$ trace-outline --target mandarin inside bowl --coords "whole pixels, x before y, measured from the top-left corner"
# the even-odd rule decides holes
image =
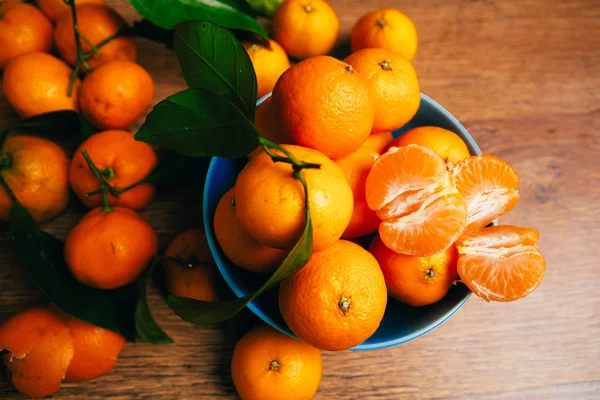
[[[385,314],[378,330],[363,343],[351,350],[367,350],[387,348],[412,340],[434,329],[454,314],[466,301],[471,293],[465,285],[452,286],[448,294],[437,303],[423,307],[410,307],[390,297]],[[203,203],[204,224],[211,250],[218,268],[231,290],[239,297],[245,296],[255,291],[268,277],[267,275],[250,273],[239,268],[229,261],[222,251],[215,237],[213,226],[214,213],[220,199],[235,183],[237,176],[247,161],[246,159],[233,160],[214,157],[210,164],[205,183]],[[475,141],[459,121],[440,105],[422,93],[420,107],[414,118],[402,128],[394,132],[395,137],[412,128],[425,125],[437,126],[453,131],[463,139],[472,155],[482,154]],[[249,304],[249,309],[265,322],[282,332],[294,336],[287,326],[278,310],[277,288],[273,288]],[[259,100],[260,104],[268,95]]]

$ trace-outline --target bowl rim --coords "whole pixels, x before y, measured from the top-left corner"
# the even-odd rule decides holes
[[[391,347],[408,342],[420,337],[433,330],[445,322],[461,308],[471,296],[472,292],[468,291],[463,298],[444,314],[436,320],[419,330],[397,338],[381,342],[365,344],[361,344],[349,349],[354,351],[371,350],[377,350]],[[462,124],[453,115],[437,102],[423,93],[421,93],[421,101],[429,103],[456,127],[460,132],[461,138],[467,142],[468,147],[473,149],[476,155],[483,154],[474,139]],[[206,196],[203,195],[203,203],[202,207],[204,228],[211,252],[214,255],[220,247],[216,239],[212,225],[213,214],[209,214],[209,203]],[[283,329],[268,315],[257,306],[253,300],[246,306],[258,317],[264,322],[281,332],[292,337],[297,338],[291,331],[287,331]],[[220,273],[233,293],[238,297],[246,296],[237,285],[234,285],[230,276],[226,269],[216,257],[215,262]],[[208,186],[212,179],[219,178],[215,168],[220,157],[212,157],[210,163],[206,176],[204,187],[204,193],[207,193]],[[273,93],[269,93],[257,100],[257,106],[263,103]],[[497,220],[492,223],[497,226]]]

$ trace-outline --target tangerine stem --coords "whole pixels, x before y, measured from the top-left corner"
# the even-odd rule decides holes
[[[103,176],[101,171],[97,168],[89,156],[86,150],[82,150],[82,154],[89,168],[99,181],[104,204],[103,211],[108,212],[113,211],[109,203],[108,196],[109,191],[118,198],[118,193],[113,193],[114,189],[108,184]]]

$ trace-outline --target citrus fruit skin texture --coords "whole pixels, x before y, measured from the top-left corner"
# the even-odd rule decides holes
[[[327,56],[320,56],[305,60],[293,66],[284,73],[276,84],[273,94],[273,99],[277,112],[278,119],[286,133],[299,145],[316,149],[333,159],[341,158],[355,150],[362,145],[371,132],[375,115],[375,103],[367,81],[350,66],[343,62]]]
[[[403,147],[392,147],[376,161],[367,177],[365,193],[368,206],[377,213],[378,217],[383,220],[379,227],[379,234],[386,246],[398,253],[417,256],[426,256],[438,253],[449,247],[464,231],[467,218],[467,205],[455,186],[442,159],[432,150],[415,144]]]
[[[411,144],[419,145],[430,149],[437,153],[447,163],[451,163],[455,164],[469,157],[470,155],[468,148],[464,141],[455,133],[440,127],[430,126],[424,126],[411,129],[400,136],[391,143],[389,147],[399,147]]]
[[[37,4],[42,11],[51,21],[56,22],[62,15],[64,13],[69,10],[69,6],[64,3],[64,0],[37,0]],[[103,5],[105,4],[105,0],[75,0],[75,4],[78,5],[88,3]]]
[[[152,258],[157,252],[157,237],[148,223],[132,210],[121,207],[114,207],[112,211],[106,213],[100,208],[93,209],[85,215],[69,234],[65,243],[65,261],[74,277],[82,283],[98,289],[112,289],[126,285],[136,280],[148,266]]]
[[[68,165],[69,161],[64,151],[57,145],[49,140],[38,137],[18,134],[8,136],[0,149],[0,173],[18,200],[29,212],[36,222],[41,222],[49,220],[57,216],[68,204],[70,193],[67,178]],[[4,188],[0,188],[0,220],[9,220],[11,207],[13,203]]]
[[[125,343],[125,338],[121,335],[117,333],[91,324],[63,314],[63,318],[72,338],[74,349],[74,356],[66,372],[65,380],[71,382],[77,382],[89,380],[110,372],[113,368],[122,349]]]
[[[455,243],[459,253],[458,264],[458,272],[461,281],[476,295],[487,301],[509,302],[528,296],[539,286],[544,276],[546,268],[546,263],[537,246],[539,238],[539,232],[532,228],[524,228],[508,226],[492,226],[478,231],[466,233]]]
[[[235,188],[236,209],[239,220],[248,233],[261,244],[285,250],[291,249],[302,235],[305,223],[305,196],[301,182],[293,177],[293,169],[290,163],[274,163],[268,155],[263,152],[250,160],[238,176]],[[317,251],[328,247],[338,240],[348,225],[353,213],[353,198],[352,191],[341,169],[327,157],[318,151],[293,145],[283,145],[297,160],[321,165],[320,169],[303,169],[309,193],[309,202],[313,231],[313,250]],[[282,153],[274,151],[277,155]]]
[[[33,52],[50,52],[53,44],[53,27],[51,23],[38,9],[31,5],[14,1],[4,1],[0,3],[0,70],[5,68],[9,60],[18,55]]]
[[[236,265],[243,269],[253,272],[268,272],[274,270],[280,265],[287,255],[286,251],[281,250],[269,247],[261,244],[251,237],[240,222],[236,212],[236,205],[234,195],[234,188],[231,188],[221,199],[214,214],[214,227],[215,235],[225,255]]]
[[[370,148],[379,154],[383,154],[391,143],[393,142],[394,138],[391,132],[381,132],[379,133],[371,133],[362,145],[364,147]]]
[[[372,242],[369,250],[375,257],[379,263],[385,278],[388,292],[392,297],[412,306],[424,306],[435,303],[443,298],[458,278],[457,269],[457,262],[458,254],[455,247],[451,246],[447,249],[439,253],[424,257],[410,256],[396,253],[383,244],[377,235]]]
[[[278,7],[273,19],[273,32],[275,40],[280,44],[291,57],[298,59],[303,59],[327,54],[331,51],[337,41],[340,31],[340,24],[338,16],[330,5],[325,0],[286,0]]]
[[[103,205],[102,194],[87,197],[85,193],[100,190],[100,183],[85,161],[82,151],[86,151],[96,167],[101,171],[109,184],[117,189],[122,189],[137,183],[148,176],[157,165],[157,156],[150,145],[135,140],[132,134],[126,131],[118,130],[107,130],[93,135],[84,141],[75,152],[69,167],[69,183],[77,196],[89,209]],[[120,194],[119,198],[109,193],[108,198],[110,206],[120,206],[137,210],[141,209],[148,205],[155,193],[155,185],[151,183],[144,183]]]
[[[154,82],[149,73],[142,66],[130,61],[114,61],[102,65],[89,74],[84,80],[81,88],[80,105],[82,114],[95,126],[102,129],[126,129],[145,113],[152,102],[154,95]]]
[[[256,75],[258,85],[257,90],[257,98],[260,98],[272,91],[277,81],[284,71],[290,67],[290,63],[287,55],[282,47],[271,38],[269,41],[270,48],[259,43],[247,42],[242,43],[248,54],[252,62]]]
[[[283,317],[294,334],[307,343],[320,349],[334,351],[344,350],[361,344],[376,331],[383,317],[387,302],[387,294],[384,277],[377,261],[370,253],[358,245],[349,241],[341,240],[325,250],[313,253],[309,261],[304,268],[290,278],[282,282],[279,293],[279,306]]]
[[[37,398],[49,395],[59,390],[68,368],[74,356],[74,346],[69,330],[58,316],[47,308],[31,308],[17,314],[4,323],[0,328],[0,349],[9,352],[3,355],[4,364],[10,372],[13,385],[22,393],[28,397]]]
[[[69,84],[69,76],[72,71],[64,62],[49,54],[38,52],[31,52],[14,57],[8,63],[5,69],[2,81],[3,92],[8,102],[21,117],[26,118],[45,113],[62,110],[78,111],[78,95],[81,82],[77,77],[75,81],[72,96],[66,96]]]
[[[83,36],[95,45],[117,33],[125,24],[123,18],[113,10],[101,4],[84,3],[76,6],[78,26]],[[94,53],[88,62],[89,66],[94,69],[100,65],[111,61],[120,60],[135,61],[137,57],[137,49],[134,38],[130,36],[121,36],[111,40],[99,48],[100,55]],[[61,56],[70,65],[74,66],[77,60],[77,55],[72,16],[70,12],[61,14],[56,24],[54,35],[55,42]],[[85,41],[81,40],[82,51],[90,53],[91,49]]]
[[[180,234],[170,243],[165,253],[166,257],[176,258],[185,261],[191,261],[190,265],[184,265],[180,262],[167,258],[164,262],[165,283],[168,291],[172,295],[210,302],[219,301],[219,296],[217,284],[217,276],[214,261],[203,229],[191,229]]]
[[[421,98],[419,85],[416,72],[410,61],[399,54],[383,48],[362,49],[343,60],[351,66],[362,76],[366,79],[374,96],[375,106],[375,115],[372,132],[379,132],[392,131],[401,127],[411,120],[419,108]]]
[[[378,153],[366,147],[361,147],[354,152],[336,161],[336,163],[343,171],[352,189],[354,200],[354,208],[352,218],[342,237],[345,239],[350,239],[366,235],[377,231],[380,221],[375,211],[371,210],[366,203],[365,196],[365,189],[366,179],[371,168],[375,162],[380,157]]]
[[[381,8],[383,9],[374,10],[366,14],[357,21],[352,30],[351,37],[351,42],[352,52],[356,52],[362,49],[369,48],[385,48],[397,52],[409,60],[413,59],[418,47],[418,39],[416,27],[412,21],[404,14],[398,10],[393,8]]]
[[[517,189],[519,184],[519,176],[511,165],[497,157],[485,154],[470,157],[452,167],[451,172],[457,188],[467,203],[468,215],[466,231],[471,232],[477,231],[514,208],[519,200],[519,193]]]
[[[277,144],[293,144],[293,140],[285,133],[277,119],[276,109],[272,101],[272,97],[268,97],[265,101],[258,106],[256,110],[255,121],[255,126],[264,138]],[[249,159],[260,153],[265,151],[263,149],[260,145],[256,149],[248,155]]]
[[[318,389],[322,373],[322,360],[320,351],[296,339],[292,338],[265,325],[259,325],[244,335],[235,347],[231,365],[231,372],[234,384],[242,400],[311,400]]]

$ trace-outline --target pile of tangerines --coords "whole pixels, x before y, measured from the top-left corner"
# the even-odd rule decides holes
[[[275,13],[270,44],[244,43],[256,71],[259,97],[274,92],[257,108],[256,127],[263,137],[282,147],[267,152],[261,147],[251,153],[233,188],[222,197],[214,216],[214,232],[223,251],[238,267],[258,274],[275,270],[304,232],[307,199],[313,230],[313,255],[302,270],[280,284],[279,309],[298,341],[261,324],[249,332],[236,344],[230,372],[241,399],[311,399],[321,380],[321,350],[339,351],[361,344],[377,330],[385,311],[389,296],[415,307],[436,303],[459,281],[485,300],[512,301],[530,294],[544,278],[545,262],[536,246],[539,236],[535,229],[487,225],[513,208],[519,199],[517,173],[507,162],[490,155],[471,156],[465,143],[453,132],[434,126],[414,128],[394,140],[391,132],[403,127],[418,111],[421,99],[417,76],[411,61],[417,51],[417,32],[411,20],[396,9],[375,10],[360,18],[351,32],[352,54],[343,61],[326,56],[339,38],[339,18],[324,0],[285,0]],[[4,97],[22,118],[58,110],[75,110],[102,131],[87,138],[69,159],[62,148],[48,139],[12,132],[0,147],[0,175],[38,223],[52,219],[67,206],[71,189],[90,210],[69,233],[65,243],[65,261],[76,280],[98,289],[114,289],[132,283],[144,272],[157,252],[158,242],[152,227],[136,212],[149,204],[154,194],[154,185],[143,181],[158,163],[153,147],[135,140],[127,130],[148,108],[154,95],[152,78],[136,61],[136,46],[132,38],[116,35],[125,22],[101,0],[77,0],[76,14],[61,0],[38,0],[38,7],[12,1],[0,3],[0,65]],[[111,370],[125,342],[121,335],[69,317],[53,306],[22,311],[0,327],[0,348],[16,389],[31,397],[41,397],[59,390],[62,381],[88,380]],[[170,244],[165,254],[165,284],[172,295],[218,302],[217,275],[203,229],[185,231]],[[289,156],[310,166],[301,170],[307,184],[307,193],[290,163],[280,161]],[[0,218],[8,221],[12,200],[0,187]],[[55,45],[62,60],[50,54]],[[301,61],[292,66],[287,54]],[[193,268],[180,262],[193,259]]]

